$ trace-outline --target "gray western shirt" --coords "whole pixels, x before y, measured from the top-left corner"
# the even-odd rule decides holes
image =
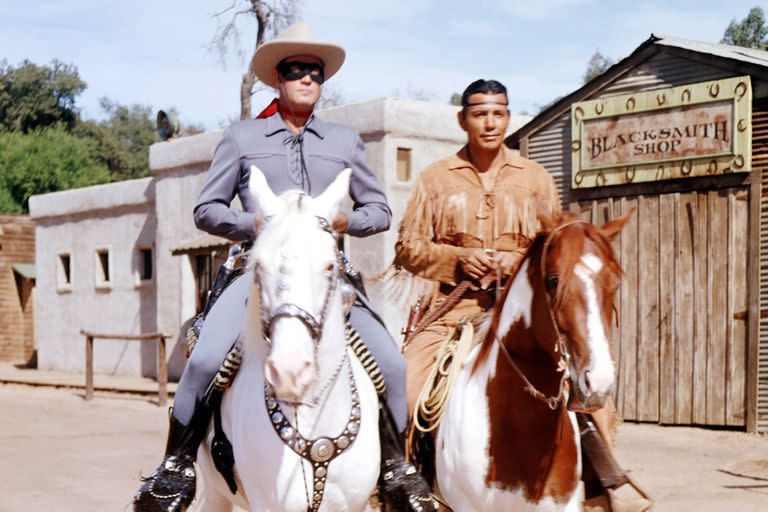
[[[388,230],[391,220],[391,211],[376,177],[366,162],[363,142],[355,130],[339,124],[321,121],[312,115],[297,137],[292,134],[278,113],[265,119],[246,120],[235,122],[226,129],[215,151],[211,165],[194,209],[194,219],[198,228],[215,235],[238,241],[253,238],[255,234],[254,221],[259,209],[248,188],[251,164],[261,169],[274,193],[278,195],[290,189],[303,190],[313,197],[321,194],[342,170],[351,167],[350,194],[353,201],[353,210],[348,216],[347,234],[363,237]],[[245,211],[230,209],[230,203],[238,195]],[[302,147],[306,167],[302,168]]]

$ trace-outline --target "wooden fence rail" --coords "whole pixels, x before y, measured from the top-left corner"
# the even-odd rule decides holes
[[[128,335],[96,333],[80,329],[80,333],[86,337],[86,384],[85,399],[90,401],[93,397],[94,386],[93,373],[93,343],[95,339],[105,339],[127,341],[150,341],[157,340],[158,344],[158,365],[157,378],[159,387],[158,394],[158,402],[160,406],[166,405],[168,396],[167,386],[168,380],[168,373],[166,357],[166,339],[171,337],[171,335],[157,332],[135,335]]]

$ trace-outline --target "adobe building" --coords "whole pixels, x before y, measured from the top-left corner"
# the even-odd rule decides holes
[[[79,372],[84,370],[84,339],[79,330],[117,334],[134,334],[158,331],[174,335],[168,350],[170,376],[179,376],[185,362],[183,336],[189,321],[201,310],[219,264],[225,259],[229,241],[200,232],[193,223],[192,211],[216,147],[221,137],[221,131],[181,138],[151,145],[149,158],[152,177],[36,196],[29,201],[32,218],[36,220],[38,285],[36,334],[39,368]],[[458,107],[389,98],[383,98],[319,111],[318,117],[354,127],[362,136],[369,165],[376,172],[395,216],[390,231],[364,239],[347,238],[345,245],[352,261],[368,274],[382,271],[393,259],[396,233],[415,177],[425,166],[458,150],[467,138],[456,122]],[[94,368],[97,373],[155,376],[157,364],[154,344],[133,342],[100,340],[94,346]],[[393,333],[400,331],[400,310],[389,304],[381,311]],[[526,116],[513,116],[509,131],[519,128],[530,118]]]
[[[556,178],[564,205],[597,225],[635,209],[635,213],[614,245],[625,273],[617,303],[620,325],[614,329],[612,348],[618,371],[616,405],[623,419],[668,424],[699,424],[768,432],[768,251],[764,247],[768,232],[768,52],[651,35],[633,53],[584,86],[555,102],[507,139],[508,144],[545,166]]]
[[[28,216],[18,215],[0,215],[0,361],[33,366],[35,355],[34,323],[35,283],[35,269],[34,265],[35,251],[35,224]]]

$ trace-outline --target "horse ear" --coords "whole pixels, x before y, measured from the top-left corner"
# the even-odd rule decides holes
[[[256,165],[251,165],[250,169],[249,190],[259,206],[264,217],[270,217],[280,212],[283,207],[283,203],[274,193],[268,183],[262,171]]]
[[[612,242],[614,239],[622,229],[627,222],[635,212],[635,208],[632,208],[622,216],[607,223],[598,229],[602,235]]]
[[[313,199],[313,203],[316,215],[331,221],[341,212],[344,205],[344,201],[349,197],[349,183],[352,170],[347,168],[338,174],[334,181],[330,184],[322,194]]]

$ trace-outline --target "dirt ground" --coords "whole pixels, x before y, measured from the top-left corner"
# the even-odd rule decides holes
[[[36,512],[63,511],[96,512],[130,510],[131,497],[139,485],[139,473],[148,474],[159,461],[165,437],[167,411],[146,398],[98,392],[93,402],[85,402],[79,391],[0,384],[0,506],[0,512]],[[619,428],[618,450],[622,463],[654,498],[656,511],[768,511],[768,438],[733,432],[692,428],[626,424]]]

